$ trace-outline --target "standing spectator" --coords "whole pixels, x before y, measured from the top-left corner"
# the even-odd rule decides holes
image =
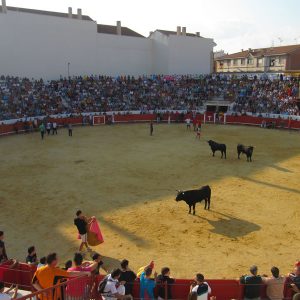
[[[245,275],[241,276],[240,281],[240,283],[245,285],[244,292],[244,299],[247,300],[249,299],[254,300],[260,300],[261,288],[263,282],[261,276],[257,275],[258,269],[256,265],[250,267],[250,271],[251,275]]]
[[[204,275],[203,275],[199,273],[196,276],[195,281],[191,284],[190,289],[189,299],[194,299],[194,296],[197,296],[197,300],[206,300],[208,299],[208,295],[211,293],[211,289],[207,282],[204,281]]]
[[[65,263],[65,265],[63,269],[63,270],[67,270],[72,267],[72,260],[67,260]]]
[[[84,246],[86,246],[87,250],[92,250],[88,247],[87,240],[87,227],[91,221],[91,219],[87,219],[83,214],[81,210],[78,210],[76,213],[76,218],[74,219],[74,223],[77,228],[79,234],[81,239],[81,243],[79,248],[79,252],[81,252]]]
[[[34,246],[32,246],[28,248],[28,254],[26,258],[26,263],[28,264],[32,264],[37,265],[38,263],[38,261],[36,251]]]
[[[191,130],[191,120],[189,117],[184,121],[186,122],[186,126],[187,130]]]
[[[118,299],[119,300],[128,299],[132,299],[132,297],[128,295],[125,295],[125,291],[124,282],[119,282],[119,279],[121,274],[121,270],[119,269],[115,269],[107,277],[103,282],[104,284],[105,282],[105,286],[103,290],[104,291],[100,290],[100,292],[104,300],[114,300]]]
[[[88,273],[82,272],[68,272],[57,267],[58,261],[57,254],[55,253],[50,253],[47,257],[46,261],[47,265],[38,269],[36,271],[32,280],[32,284],[34,288],[38,291],[42,290],[43,289],[49,288],[59,283],[59,280],[63,278],[74,277],[76,277]]]
[[[41,125],[39,127],[40,132],[41,136],[42,141],[44,138],[45,131],[45,127],[44,123],[41,123]]]
[[[133,285],[135,280],[137,276],[136,275],[129,267],[129,261],[125,259],[123,260],[122,260],[120,264],[121,266],[121,275],[119,279],[121,281],[127,282],[125,284],[125,295],[132,295]]]
[[[72,125],[70,122],[68,125],[68,133],[69,137],[72,137],[72,133],[73,129],[72,130]]]
[[[154,289],[156,285],[156,282],[157,274],[155,271],[154,275],[154,279],[151,278],[152,273],[152,269],[151,267],[147,267],[140,277],[140,298],[143,299],[147,298],[154,299]],[[149,297],[146,297],[145,293],[147,293],[147,296]]]
[[[158,300],[170,299],[174,299],[172,297],[172,292],[171,285],[174,284],[175,280],[172,278],[170,278],[170,269],[167,267],[163,268],[162,267],[161,274],[157,277],[157,281],[159,285],[158,294]],[[165,295],[165,290],[166,292],[165,285],[167,285],[167,295]]]
[[[266,292],[267,295],[269,299],[274,300],[282,300],[284,297],[284,285],[286,278],[280,275],[279,269],[276,267],[272,267],[271,270],[272,276],[270,277],[262,277],[263,283],[265,283],[267,287]]]
[[[97,268],[98,264],[97,262],[87,262],[83,263],[83,258],[82,254],[77,252],[78,253],[75,253],[73,261],[74,262],[74,266],[69,268],[68,271],[76,271],[91,272],[95,270]]]
[[[295,294],[294,297],[298,294],[300,293],[300,266],[296,266],[295,269],[294,273],[290,273],[289,275],[289,279],[291,282],[290,286]]]
[[[57,136],[57,123],[54,121],[52,124],[52,135],[56,134]]]
[[[4,232],[2,231],[0,231],[0,263],[1,263],[8,260],[8,257],[6,251],[4,240]]]
[[[92,257],[92,260],[97,263],[97,266],[93,273],[93,274],[98,275],[100,274],[100,268],[102,268],[107,274],[108,272],[108,271],[104,265],[103,260],[102,262],[101,255],[98,253],[94,253]]]
[[[0,299],[3,300],[8,300],[15,299],[17,298],[18,290],[18,286],[17,284],[14,288],[13,284],[7,291],[3,291],[5,290],[5,287],[4,282],[0,282]],[[14,291],[12,298],[11,296],[10,298],[9,291],[10,293],[13,289]]]
[[[153,122],[151,119],[150,124],[150,136],[154,135],[153,134],[154,129],[153,126]]]
[[[51,123],[49,122],[47,122],[46,127],[48,137],[50,135],[51,127]]]
[[[37,270],[38,269],[46,265],[46,257],[44,256],[45,257],[41,257],[39,262],[37,266]]]

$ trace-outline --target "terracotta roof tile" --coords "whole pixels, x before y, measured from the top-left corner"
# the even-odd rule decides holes
[[[275,47],[265,48],[253,49],[239,52],[222,56],[223,57],[216,58],[216,60],[236,59],[241,58],[247,58],[250,54],[255,57],[270,56],[282,55],[287,54],[299,49],[300,51],[300,44],[298,45],[291,45]]]

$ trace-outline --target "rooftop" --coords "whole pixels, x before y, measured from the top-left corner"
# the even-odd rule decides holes
[[[117,26],[112,25],[98,24],[97,27],[97,31],[98,33],[111,34],[117,35]],[[121,30],[122,37],[123,36],[127,36],[136,37],[145,38],[144,36],[138,33],[127,27],[123,27],[122,25]]]
[[[271,56],[288,54],[296,50],[300,49],[300,44],[296,44],[298,45],[289,45],[276,47],[262,48],[254,49],[250,49],[235,53],[231,54],[229,54],[216,58],[216,60],[236,59],[241,58],[246,58],[251,55],[251,56],[256,57]]]
[[[47,11],[32,9],[16,7],[7,6],[7,10],[10,11],[26,13],[36,14],[49,16],[60,17],[68,18],[68,13],[64,13],[58,12]],[[82,15],[82,20],[90,21],[94,21],[90,17],[86,15]],[[75,19],[79,18],[78,17],[78,15],[76,14],[72,14],[72,18]],[[2,6],[0,6],[0,12],[2,12]]]

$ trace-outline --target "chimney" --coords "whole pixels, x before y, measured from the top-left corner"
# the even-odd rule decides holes
[[[68,7],[68,17],[71,18],[72,18],[72,7]]]
[[[185,36],[186,36],[186,27],[182,27],[182,35]]]
[[[117,35],[122,35],[121,21],[117,21],[116,25],[117,29],[117,33],[116,31]]]
[[[200,37],[200,32],[196,32],[196,36],[199,37]]]
[[[245,51],[243,50],[245,49],[241,49],[241,52]]]
[[[177,26],[177,36],[180,36],[181,34],[181,26]]]
[[[82,17],[82,9],[78,8],[77,11],[77,15],[78,19],[80,19],[81,21]]]
[[[6,0],[2,0],[2,11],[3,13],[7,13],[7,11]]]

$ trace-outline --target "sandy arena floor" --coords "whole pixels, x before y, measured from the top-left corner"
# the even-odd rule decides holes
[[[108,268],[115,266],[120,259],[128,258],[133,270],[154,259],[158,270],[164,266],[169,266],[174,277],[192,277],[195,272],[203,272],[209,278],[234,278],[248,271],[248,265],[257,264],[260,268],[261,273],[268,273],[271,265],[278,265],[284,273],[290,271],[295,260],[300,257],[299,245],[300,209],[300,133],[294,132],[267,130],[258,128],[208,125],[203,127],[203,140],[196,142],[194,132],[187,132],[184,125],[155,125],[155,135],[150,138],[148,124],[132,125],[75,128],[73,138],[69,138],[65,129],[59,131],[59,135],[47,137],[42,143],[38,134],[13,136],[0,138],[0,203],[1,207],[0,228],[5,231],[8,256],[25,260],[27,246],[34,244],[40,257],[51,251],[58,251],[62,262],[72,257],[79,244],[73,221],[75,211],[80,208],[88,215],[94,215],[99,219],[105,238],[105,243],[94,249],[103,255]],[[202,203],[197,205],[196,216],[188,215],[188,208],[184,202],[175,203],[175,190],[196,188],[207,184],[212,187],[212,200],[211,211],[205,211]],[[229,159],[221,161],[219,152],[214,159],[204,138],[227,143]],[[237,161],[236,146],[238,142],[255,145],[253,163],[247,163],[245,157]]]

